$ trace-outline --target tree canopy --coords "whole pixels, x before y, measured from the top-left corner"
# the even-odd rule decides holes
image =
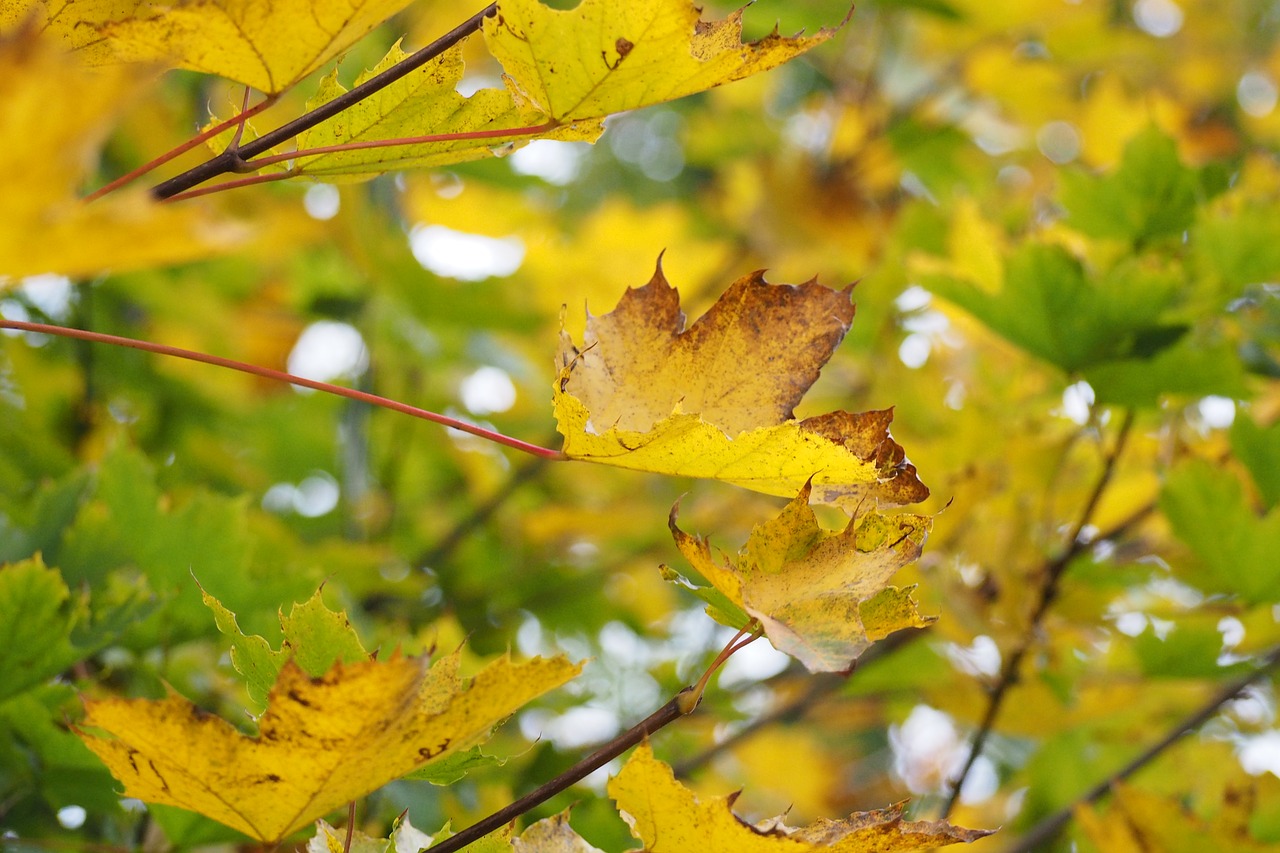
[[[663,0],[444,2],[440,0],[13,0],[0,7],[0,131],[7,144],[0,237],[0,830],[5,848],[397,850],[914,850],[966,843],[975,851],[1280,849],[1280,734],[1273,681],[1280,649],[1280,18],[1261,0],[994,3],[975,0],[760,1],[745,10]]]

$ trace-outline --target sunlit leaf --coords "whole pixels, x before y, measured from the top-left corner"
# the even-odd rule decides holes
[[[738,817],[730,810],[737,794],[702,801],[676,780],[669,766],[657,760],[647,744],[640,745],[607,789],[632,829],[634,835],[644,841],[647,853],[686,853],[693,850],[733,850],[741,853],[826,850],[854,853],[886,853],[934,848],[962,842],[967,843],[989,835],[992,831],[963,829],[941,821],[907,821],[902,818],[905,803],[877,811],[856,813],[847,820],[823,820],[802,828],[787,827],[778,817],[754,826]]]
[[[286,663],[268,699],[268,709],[258,722],[258,736],[249,737],[176,695],[160,701],[115,699],[87,700],[83,739],[125,785],[125,795],[200,812],[262,841],[277,842],[331,810],[417,768],[484,741],[493,727],[529,700],[571,679],[580,669],[563,658],[537,659],[519,665],[504,657],[486,667],[464,688],[456,677],[457,653],[430,666],[425,658],[399,657],[347,665],[339,663],[318,679],[310,677],[293,662]]]
[[[611,0],[584,0],[571,10],[555,10],[535,0],[504,0],[496,16],[485,20],[484,32],[490,48],[516,86],[541,110],[560,122],[596,118],[681,97],[768,70],[829,39],[835,30],[824,30],[809,38],[786,38],[775,33],[745,46],[741,40],[741,10],[721,21],[701,22],[699,9],[688,0],[639,0],[622,4]]]
[[[174,7],[151,2],[135,3],[127,16],[116,18],[101,28],[116,56],[129,61],[171,61],[180,67],[220,75],[266,93],[281,93],[330,60],[408,4],[410,0],[189,0]]]
[[[855,414],[839,412],[798,421],[791,413],[849,327],[854,313],[846,292],[834,291],[812,282],[796,286],[767,284],[759,273],[737,280],[707,313],[686,330],[677,292],[666,282],[660,267],[645,287],[628,290],[613,313],[589,318],[584,347],[580,349],[563,333],[560,352],[561,373],[555,388],[555,411],[568,457],[616,466],[676,475],[719,479],[762,492],[790,496],[812,478],[815,499],[852,505],[869,495],[893,505],[921,501],[929,494],[888,432],[892,410]]]
[[[567,810],[532,824],[513,840],[511,846],[514,853],[603,853],[599,849],[590,844],[573,830],[569,823],[569,815]]]
[[[456,91],[463,74],[462,49],[454,48],[351,108],[297,137],[299,150],[353,143],[434,135],[528,128],[547,124],[548,116],[515,100],[507,90],[484,88],[465,98]],[[526,143],[533,135],[519,135],[436,141],[390,147],[357,149],[299,158],[297,172],[318,176],[366,174],[370,176],[393,169],[436,166],[467,161],[503,154]],[[536,137],[593,141],[604,129],[599,121],[587,121],[543,131]],[[307,103],[312,109],[347,91],[337,80],[336,70],[322,81],[318,94]],[[357,77],[357,85],[398,63],[407,56],[396,44],[378,65]]]

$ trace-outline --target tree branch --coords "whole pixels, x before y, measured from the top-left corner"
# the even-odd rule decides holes
[[[693,710],[686,697],[692,694],[693,688],[685,688],[657,711],[560,774],[514,802],[445,840],[427,849],[426,853],[453,853],[490,833],[561,792],[632,747],[637,745],[648,736]]]
[[[203,163],[154,187],[151,192],[156,199],[167,199],[221,174],[238,171],[250,165],[247,161],[344,111],[420,67],[479,30],[484,19],[496,12],[496,3],[492,3],[448,33],[385,71],[320,106],[242,146],[231,148]]]
[[[44,324],[10,320],[0,318],[0,327],[125,347],[221,367],[273,380],[322,391],[338,396],[380,407],[439,424],[542,458],[552,460],[567,460],[562,452],[532,444],[458,419],[432,412],[376,395],[354,389],[309,379],[280,371],[221,357],[165,345],[107,334]]]
[[[1127,779],[1184,736],[1196,730],[1216,714],[1222,705],[1234,698],[1254,682],[1280,666],[1280,647],[1276,647],[1264,658],[1261,666],[1251,673],[1229,684],[1196,711],[1176,725],[1162,738],[1111,776],[1099,783],[1076,799],[1073,803],[1041,821],[1015,844],[1007,849],[1004,853],[1031,853],[1051,841],[1070,820],[1077,806],[1098,801],[1111,789],[1115,782]]]
[[[1134,413],[1131,409],[1126,411],[1113,448],[1106,458],[1100,475],[1066,542],[1066,546],[1060,555],[1044,566],[1039,599],[1031,615],[1024,636],[1008,657],[997,682],[991,689],[985,713],[976,731],[968,754],[960,771],[952,780],[950,793],[939,816],[944,819],[949,815],[958,801],[964,782],[985,747],[1007,694],[1017,679],[1022,662],[1034,643],[1041,622],[1058,596],[1061,578],[1070,562],[1086,546],[1081,537],[1114,473],[1116,464],[1124,448],[1134,420]]]

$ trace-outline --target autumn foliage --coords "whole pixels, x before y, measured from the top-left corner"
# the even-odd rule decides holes
[[[313,851],[906,851],[969,843],[971,850],[1266,850],[1280,845],[1280,753],[1271,676],[1280,664],[1280,122],[1280,27],[1265,6],[1242,0],[995,4],[966,0],[774,3],[702,11],[687,0],[449,3],[432,0],[11,0],[0,5],[0,133],[6,141],[0,264],[0,823],[5,849],[302,849]]]

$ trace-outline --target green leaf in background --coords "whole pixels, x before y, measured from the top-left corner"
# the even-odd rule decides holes
[[[1191,241],[1192,257],[1198,280],[1214,285],[1215,295],[1219,301],[1236,298],[1250,285],[1276,281],[1280,276],[1280,208],[1274,205],[1255,205],[1220,215],[1204,212],[1193,229]]]
[[[350,663],[368,660],[369,656],[344,613],[329,610],[323,603],[320,589],[304,603],[293,605],[288,617],[280,610],[279,619],[284,638],[280,650],[273,650],[265,637],[245,635],[238,626],[235,615],[213,596],[202,590],[203,602],[213,611],[219,631],[232,638],[231,660],[234,667],[245,679],[250,698],[260,711],[265,708],[267,696],[284,664],[292,658],[309,675],[314,677],[326,673],[335,661]]]
[[[71,643],[71,633],[74,626],[89,615],[84,596],[73,597],[58,571],[46,567],[38,556],[29,560],[0,567],[0,700],[15,696],[61,672],[85,655]]]
[[[1189,228],[1194,220],[1200,185],[1197,173],[1180,163],[1174,141],[1152,126],[1127,143],[1119,169],[1111,175],[1097,176],[1078,171],[1062,172],[1060,200],[1068,213],[1068,224],[1090,237],[1125,239],[1137,243],[1154,238],[1177,234]]]
[[[1158,322],[1159,318],[1178,298],[1179,282],[1171,276],[1143,268],[1137,263],[1121,263],[1100,281],[1092,281],[1080,261],[1059,245],[1028,243],[1015,250],[1006,260],[1002,290],[994,295],[972,284],[949,277],[925,278],[925,287],[965,309],[1002,337],[1068,372],[1127,356],[1149,357],[1175,342],[1186,329]]]
[[[1260,519],[1248,504],[1241,484],[1234,475],[1201,460],[1193,460],[1177,467],[1167,481],[1160,498],[1160,506],[1178,537],[1199,557],[1200,569],[1188,565],[1185,580],[1209,592],[1237,593],[1247,604],[1280,601],[1280,529],[1280,510],[1274,510]]]
[[[1242,364],[1235,351],[1223,342],[1204,347],[1186,339],[1148,359],[1138,358],[1121,360],[1097,365],[1084,371],[1084,376],[1095,391],[1097,403],[1139,408],[1158,406],[1163,395],[1174,394],[1196,397],[1212,395],[1240,398],[1248,396]]]
[[[1211,621],[1193,619],[1178,621],[1161,637],[1153,630],[1146,630],[1133,639],[1133,647],[1145,676],[1156,678],[1208,678],[1223,677],[1241,669],[1247,668],[1247,664],[1238,664],[1232,667],[1221,666],[1218,661],[1223,649],[1223,636],[1217,628],[1215,619]]]
[[[1260,426],[1245,415],[1238,415],[1233,423],[1230,435],[1233,450],[1237,458],[1246,465],[1268,511],[1274,509],[1280,502],[1280,421],[1267,427]]]

